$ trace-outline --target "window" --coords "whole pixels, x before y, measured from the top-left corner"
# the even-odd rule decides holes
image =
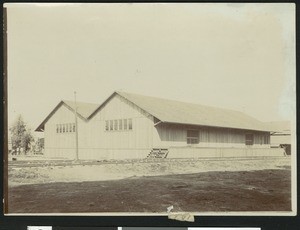
[[[59,133],[62,133],[62,126],[63,125],[59,124]]]
[[[131,130],[132,130],[132,119],[128,119],[128,129]]]
[[[125,119],[123,120],[124,124],[124,130],[127,130],[127,119]]]
[[[245,144],[248,145],[253,145],[254,139],[254,138],[253,134],[246,134],[245,137]]]
[[[56,133],[59,133],[59,125],[56,125]]]
[[[73,122],[73,132],[76,132],[75,122],[74,124]]]
[[[114,120],[114,130],[118,130],[118,120]]]
[[[65,126],[66,125],[62,124],[62,132],[65,133]]]
[[[113,120],[110,120],[110,130],[113,130]]]
[[[69,128],[68,130],[69,127],[68,124],[65,124],[66,128],[66,132],[69,132]]]
[[[132,118],[128,118],[130,119],[124,119],[106,120],[105,123],[105,130],[108,131],[117,131],[128,130],[132,130],[133,128],[133,123]]]
[[[122,119],[119,119],[119,130],[122,130],[123,128],[123,126]]]
[[[187,130],[187,144],[198,144],[199,142],[199,131],[197,130]]]
[[[105,130],[108,131],[109,129],[109,121],[107,121],[109,120],[105,121]]]
[[[69,125],[69,132],[72,132],[72,124],[71,123],[67,124]]]

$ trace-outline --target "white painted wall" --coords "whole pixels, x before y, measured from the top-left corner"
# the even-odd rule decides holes
[[[223,157],[254,157],[258,156],[263,157],[283,157],[284,155],[284,150],[280,148],[215,148],[217,147],[211,148],[206,148],[192,147],[188,148],[186,147],[182,148],[178,147],[172,147],[174,148],[169,148],[168,158],[200,158]]]
[[[264,144],[260,142],[260,136],[268,133],[258,132],[253,132],[254,136],[254,144],[250,146],[245,145],[245,134],[250,132],[243,130],[227,130],[216,128],[210,128],[209,133],[206,137],[201,137],[202,133],[204,136],[206,131],[202,132],[203,130],[199,132],[200,140],[198,144],[193,144],[191,145],[187,144],[187,129],[195,129],[202,130],[198,127],[190,127],[182,125],[175,125],[159,124],[153,131],[153,140],[154,146],[158,148],[179,147],[191,146],[198,147],[213,147],[222,148],[220,147],[229,148],[270,148],[270,144]],[[215,141],[220,139],[222,141]]]
[[[61,133],[56,133],[56,125],[58,124],[71,123],[75,123],[75,118],[74,113],[70,110],[64,105],[62,105],[45,124],[45,129],[44,133],[45,137],[45,156],[50,157],[67,158],[71,158],[71,159],[75,158],[76,154],[75,149],[75,132]],[[86,122],[78,118],[78,123],[79,127],[83,127]]]
[[[270,147],[270,145],[256,144],[250,147],[245,145],[245,131],[233,132],[229,134],[227,143],[223,142],[215,142],[213,136],[226,134],[219,134],[217,130],[211,131],[212,135],[209,141],[200,141],[200,143],[192,146],[192,148],[187,144],[186,133],[188,128],[181,125],[168,125],[160,124],[154,127],[154,118],[120,96],[116,95],[93,117],[87,122],[78,118],[79,159],[118,159],[145,158],[149,153],[152,148],[157,148],[188,147],[183,152],[189,151],[194,152],[193,147],[212,148],[238,148],[236,149],[246,148],[261,149]],[[74,123],[74,113],[63,105],[56,112],[48,121],[45,125],[45,155],[53,157],[62,157],[75,159],[75,133],[56,133],[56,125],[66,123]],[[105,120],[126,119],[131,117],[134,129],[130,130],[105,131]],[[182,148],[175,151],[179,154]],[[206,150],[209,153],[213,150]],[[254,138],[257,139],[257,133]]]

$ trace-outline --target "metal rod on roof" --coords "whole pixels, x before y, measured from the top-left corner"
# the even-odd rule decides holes
[[[74,91],[75,107],[75,111],[74,109],[75,113],[74,112],[75,116],[75,135],[76,151],[76,160],[80,159],[79,158],[78,153],[78,129],[77,114],[77,106],[76,95],[76,91]]]

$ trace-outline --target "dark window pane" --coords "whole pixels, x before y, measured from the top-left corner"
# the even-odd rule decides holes
[[[110,130],[113,130],[113,120],[110,120]]]
[[[132,130],[132,119],[128,119],[128,129],[131,130]]]
[[[120,119],[119,120],[119,130],[122,130],[123,128],[123,122],[122,121],[124,120]]]
[[[197,130],[187,130],[187,144],[198,144],[199,142],[199,131]]]
[[[254,139],[254,138],[253,134],[246,134],[245,137],[245,144],[248,145],[253,145]]]
[[[118,130],[118,120],[114,120],[114,130]]]
[[[124,124],[124,130],[127,130],[127,119],[125,119],[123,120]]]

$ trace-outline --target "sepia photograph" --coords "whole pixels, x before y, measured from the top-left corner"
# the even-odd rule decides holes
[[[6,215],[93,215],[101,216],[113,215],[169,215],[175,213],[190,213],[194,215],[218,215],[295,216],[297,211],[296,176],[296,90],[295,5],[290,3],[56,3],[6,3],[4,7],[4,77],[6,97],[6,129],[4,159],[4,202]]]

